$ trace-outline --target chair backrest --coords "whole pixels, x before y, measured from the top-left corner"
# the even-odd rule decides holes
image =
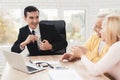
[[[60,35],[60,36],[66,40],[66,31],[65,27],[66,25],[64,20],[43,20],[39,22],[42,23],[46,23],[44,24],[54,25],[57,31]]]

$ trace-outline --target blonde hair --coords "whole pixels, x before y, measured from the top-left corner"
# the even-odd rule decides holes
[[[107,16],[106,16],[104,21],[103,22],[104,26],[103,24],[103,28],[105,28],[105,40],[108,45],[111,45],[116,42],[120,40],[120,16],[118,15],[109,15]]]

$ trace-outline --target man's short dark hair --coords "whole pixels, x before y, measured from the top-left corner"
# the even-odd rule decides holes
[[[34,6],[27,6],[24,10],[24,16],[27,17],[27,12],[39,11],[38,12],[40,11]]]

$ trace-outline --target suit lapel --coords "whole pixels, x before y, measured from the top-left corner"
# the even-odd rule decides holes
[[[28,25],[27,26],[26,25],[27,29],[26,33],[27,31],[27,35],[32,34],[29,29]]]
[[[45,34],[44,27],[46,26],[39,25],[40,34],[41,36],[41,40],[43,40],[45,36]]]

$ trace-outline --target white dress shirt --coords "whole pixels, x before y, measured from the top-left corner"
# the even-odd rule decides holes
[[[34,28],[35,34],[38,38],[38,40],[41,40],[40,29],[39,28],[39,24],[36,28],[35,30]],[[29,27],[30,32],[31,32],[33,31],[34,30]]]

